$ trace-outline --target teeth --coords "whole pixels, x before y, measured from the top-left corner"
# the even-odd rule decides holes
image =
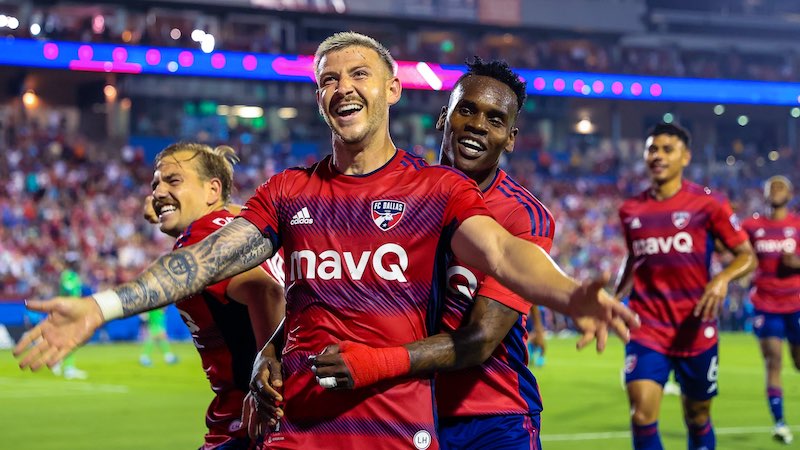
[[[353,111],[361,110],[363,106],[355,104],[354,104],[350,104],[348,105],[344,105],[337,109],[337,114],[341,114]]]
[[[165,205],[167,206],[163,206],[160,211],[160,215],[162,215],[174,212],[178,209],[173,205]]]
[[[464,146],[477,151],[482,151],[483,149],[482,145],[478,142],[472,139],[461,139],[459,142]]]

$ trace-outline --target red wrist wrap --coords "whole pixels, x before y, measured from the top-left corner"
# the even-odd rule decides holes
[[[368,386],[380,381],[405,375],[410,372],[410,357],[408,352],[403,346],[384,348],[374,348],[366,345],[348,341],[341,341],[339,345],[342,358],[349,370],[356,388]]]

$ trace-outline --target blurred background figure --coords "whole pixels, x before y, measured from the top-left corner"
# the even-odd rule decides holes
[[[140,355],[139,362],[142,366],[149,367],[153,365],[152,355],[154,347],[157,346],[163,356],[164,362],[168,364],[174,364],[178,362],[177,356],[172,352],[167,333],[167,323],[166,308],[161,308],[139,315],[142,320],[144,337]]]
[[[79,264],[79,258],[77,253],[70,251],[64,255],[65,266],[60,275],[59,295],[62,296],[80,298],[83,294],[84,287],[80,276],[77,272]],[[88,373],[76,367],[76,358],[74,352],[64,358],[63,362],[57,365],[52,368],[53,373],[58,376],[62,376],[69,381],[75,379],[82,380],[88,378]]]

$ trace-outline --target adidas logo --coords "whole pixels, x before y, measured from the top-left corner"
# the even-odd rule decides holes
[[[308,207],[304,207],[294,215],[290,221],[290,225],[309,224],[313,224],[314,220],[310,216],[310,214],[307,208]]]
[[[632,221],[630,227],[632,229],[640,229],[642,226],[640,219],[637,217],[635,217]]]

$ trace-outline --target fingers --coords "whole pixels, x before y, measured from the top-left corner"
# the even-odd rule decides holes
[[[282,376],[281,363],[276,361],[270,361],[269,385],[277,389],[282,388],[283,383]],[[282,401],[282,397],[278,391],[274,390],[278,395],[278,401]]]
[[[596,351],[601,354],[605,349],[608,337],[608,327],[604,324],[600,326],[595,334],[596,338]]]
[[[577,343],[576,346],[577,349],[580,350],[582,349],[591,342],[594,338],[594,332],[591,330],[588,330],[584,331],[581,337]]]
[[[346,376],[328,377],[321,377],[317,376],[316,379],[319,385],[324,388],[329,390],[336,389],[352,389],[354,386],[354,384],[350,378]]]
[[[33,342],[41,338],[42,335],[41,330],[41,325],[39,325],[26,332],[14,348],[13,353],[14,357],[18,357],[30,347]]]
[[[29,300],[25,302],[26,308],[30,310],[35,311],[47,313],[51,312],[55,308],[56,299],[47,301],[33,300]]]
[[[611,329],[624,343],[628,343],[630,340],[630,330],[622,319],[617,317],[611,321]]]
[[[712,296],[706,303],[704,308],[702,317],[704,321],[713,320],[717,315],[721,304],[723,299],[717,296]]]
[[[615,302],[611,306],[612,317],[613,316],[622,320],[627,327],[635,329],[640,327],[641,325],[639,316],[627,307],[621,303]],[[627,334],[625,333],[621,333],[620,336]]]
[[[696,305],[693,311],[693,315],[696,317],[700,316],[704,308],[706,303],[708,302],[709,298],[710,295],[706,292],[705,291],[701,298]]]

